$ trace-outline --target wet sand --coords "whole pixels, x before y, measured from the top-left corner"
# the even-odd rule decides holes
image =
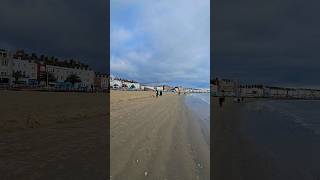
[[[241,116],[239,112],[243,110],[243,104],[237,104],[232,102],[232,99],[227,99],[222,109],[219,107],[217,99],[213,98],[211,105],[212,129],[211,128],[212,136],[212,152],[213,156],[211,160],[212,164],[212,178],[215,180],[266,180],[271,180],[273,175],[272,163],[271,160],[262,153],[259,154],[255,143],[250,136],[243,131],[244,128],[247,122],[246,118]]]
[[[193,180],[199,179],[206,180],[210,179],[209,174],[209,147],[202,135],[200,124],[195,121],[195,116],[187,108],[184,103],[184,96],[172,95],[166,95],[156,98],[152,96],[153,92],[128,92],[112,91],[111,97],[111,179],[116,180],[170,179]]]
[[[108,141],[107,120],[108,94],[68,93],[36,92],[0,91],[1,106],[0,111],[1,116],[0,121],[0,169],[1,179],[21,179],[25,180],[62,179],[107,179],[107,160]]]

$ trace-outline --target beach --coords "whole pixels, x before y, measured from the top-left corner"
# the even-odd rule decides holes
[[[15,91],[0,91],[1,106],[0,111],[1,116],[0,121],[0,169],[1,179],[22,179],[26,180],[45,179],[107,179],[107,159],[108,126],[107,121],[108,95],[104,93],[70,93]]]
[[[209,153],[210,147],[203,136],[202,129],[202,125],[197,121],[197,117],[185,104],[185,95],[167,94],[158,98],[154,97],[154,92],[143,92],[111,91],[111,117],[110,128],[111,132],[110,136],[111,142],[111,179],[117,180],[167,179],[182,179],[186,180],[203,179],[205,180],[210,179],[210,157]]]
[[[319,123],[317,110],[319,106],[319,102],[313,101],[278,100],[254,99],[248,100],[244,103],[233,103],[231,99],[227,99],[226,102],[222,108],[218,107],[217,99],[213,98],[212,112],[213,120],[213,126],[212,130],[213,134],[213,147],[212,167],[213,179],[226,180],[246,180],[265,179],[267,180],[298,179],[311,180],[319,178],[320,157],[317,153],[320,149],[320,137],[318,133]]]

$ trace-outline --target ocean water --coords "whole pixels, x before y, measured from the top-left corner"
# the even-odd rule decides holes
[[[202,134],[204,138],[208,145],[210,144],[210,94],[208,93],[195,93],[193,94],[189,94],[185,95],[185,103],[190,110],[192,111],[196,118],[195,119],[196,121],[197,119],[202,128]]]
[[[187,94],[185,100],[186,105],[203,121],[205,121],[206,124],[208,124],[210,120],[210,94],[208,93],[195,93],[193,94]]]
[[[256,144],[257,150],[263,156],[267,157],[271,160],[274,174],[274,179],[302,179],[307,180],[320,179],[320,101],[285,100],[274,100],[270,101],[259,101],[245,104],[240,115],[244,119],[245,125],[242,129],[250,138]]]
[[[300,126],[301,128],[305,128],[311,131],[316,135],[320,135],[320,101],[296,100],[288,100],[286,101],[264,101],[256,103],[252,106],[251,105],[252,110],[257,111],[265,110],[265,113],[272,113],[274,116],[274,118],[278,118],[278,120],[283,120],[285,119],[293,122],[296,126]]]

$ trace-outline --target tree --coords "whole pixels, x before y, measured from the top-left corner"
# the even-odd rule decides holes
[[[75,74],[70,74],[72,75],[69,75],[65,81],[66,82],[70,82],[72,85],[73,87],[75,83],[79,83],[82,82],[79,76]]]
[[[47,83],[52,82],[56,82],[57,79],[56,78],[53,73],[49,72],[47,72],[42,76],[40,77],[40,81],[43,81]]]
[[[34,60],[38,60],[38,55],[37,57],[36,53],[32,53],[31,55],[31,59]]]
[[[21,71],[14,71],[12,75],[12,77],[16,78],[15,79],[15,83],[17,83],[19,79],[23,77],[23,75]]]
[[[40,61],[44,61],[44,55],[41,55],[40,57]]]
[[[48,78],[48,82],[56,82],[57,79],[56,78],[52,73],[48,72],[47,73],[47,77],[45,78]]]

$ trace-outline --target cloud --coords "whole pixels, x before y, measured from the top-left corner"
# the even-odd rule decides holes
[[[106,72],[108,68],[106,55],[107,45],[107,10],[105,1],[94,0],[90,1],[82,0],[78,0],[76,3],[72,0],[31,0],[27,1],[15,0],[2,0],[0,3],[0,16],[1,26],[0,30],[1,38],[0,44],[5,46],[4,48],[9,48],[14,50],[18,48],[22,48],[32,52],[70,58],[78,58],[85,63],[87,63],[97,70]]]
[[[117,34],[121,34],[121,28],[117,27],[124,27],[132,33],[131,39],[125,38],[126,40],[121,42],[121,47],[119,47],[117,42],[112,42],[111,46],[118,46],[115,48],[111,49],[111,53],[117,56],[121,59],[125,59],[137,72],[131,73],[119,72],[111,66],[111,72],[119,73],[128,78],[134,78],[142,82],[169,82],[173,84],[180,83],[187,86],[208,86],[210,71],[209,67],[210,65],[210,19],[209,0],[200,1],[194,0],[179,0],[173,1],[165,0],[159,1],[153,0],[149,1],[145,0],[135,1],[134,5],[131,1],[119,0],[121,1],[111,1],[111,29],[116,30],[114,39],[116,39]],[[124,20],[122,16],[130,13],[129,18]],[[129,53],[139,55],[138,58],[134,56],[130,56]]]
[[[118,48],[122,46],[126,43],[130,41],[133,37],[133,32],[130,31],[125,28],[121,27],[115,27],[113,26],[111,30],[111,32],[110,36],[111,40],[110,43],[113,49],[116,48]]]
[[[312,0],[307,2],[286,0],[282,1],[271,0],[262,2],[262,1],[243,0],[245,1],[228,0],[230,1],[216,1],[213,5],[212,13],[213,29],[211,33],[213,34],[213,48],[214,54],[212,58],[213,63],[211,72],[213,76],[232,78],[241,80],[245,82],[263,83],[275,85],[310,86],[315,86],[320,83],[318,78],[320,65],[318,51],[319,43],[316,37],[320,37],[320,25],[316,19],[320,14],[316,7],[320,4],[318,1]]]

